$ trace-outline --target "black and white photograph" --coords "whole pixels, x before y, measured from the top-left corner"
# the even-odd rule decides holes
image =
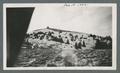
[[[117,15],[116,16],[117,9],[116,4],[112,3],[35,3],[22,4],[18,3],[5,3],[3,6],[3,13],[4,13],[3,17],[4,25],[3,24],[4,30],[4,37],[3,60],[4,69],[7,70],[115,70],[116,68],[116,52],[117,48],[116,45],[117,31],[116,33],[117,27],[116,29]]]

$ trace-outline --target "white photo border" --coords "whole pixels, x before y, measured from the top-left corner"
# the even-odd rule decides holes
[[[7,46],[6,37],[7,39],[6,32],[6,8],[9,8],[7,7],[11,8],[24,7],[22,8],[27,7],[35,7],[40,5],[38,4],[42,4],[55,5],[65,5],[66,3],[5,3],[3,5],[3,70],[116,70],[117,66],[116,62],[117,64],[117,4],[115,3],[68,3],[66,4],[85,4],[87,6],[91,6],[96,7],[94,6],[108,7],[112,7],[112,42],[113,40],[112,45],[112,66],[110,67],[103,67],[105,66],[101,67],[103,66],[97,67],[7,67]]]

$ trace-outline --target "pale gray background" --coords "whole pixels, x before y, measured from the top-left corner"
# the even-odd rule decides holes
[[[120,40],[120,32],[119,34],[120,28],[119,30],[120,24],[120,0],[0,0],[0,73],[120,73],[120,52],[119,54],[120,50],[120,44],[119,46]],[[105,71],[91,70],[92,71],[88,70],[85,71],[81,70],[72,71],[74,70],[66,70],[62,71],[54,70],[55,71],[51,70],[43,71],[45,70],[40,71],[42,70],[32,71],[33,70],[29,71],[28,70],[20,71],[4,71],[2,70],[3,60],[3,3],[66,3],[64,2],[71,3],[117,3],[118,8],[117,13],[118,13],[117,16],[117,21],[118,19],[117,24],[117,32],[118,30],[117,39],[117,44],[118,42],[117,48],[118,46],[117,51],[117,70],[115,71],[105,70],[107,71],[103,70]]]

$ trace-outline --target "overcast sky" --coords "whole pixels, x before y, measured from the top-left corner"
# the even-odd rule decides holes
[[[112,35],[112,8],[110,7],[82,7],[76,6],[70,7],[66,7],[63,5],[58,5],[54,6],[50,5],[39,5],[41,6],[37,6],[34,11],[31,20],[28,30],[28,32],[30,32],[34,30],[46,28],[48,26],[52,28],[64,29],[65,30],[75,31],[88,33],[104,36],[108,35]]]

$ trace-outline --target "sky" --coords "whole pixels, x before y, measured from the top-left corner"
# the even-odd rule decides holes
[[[75,31],[80,32],[93,34],[103,36],[112,35],[112,7],[104,7],[96,6],[88,7],[90,6],[84,7],[76,6],[72,6],[68,7],[70,6],[58,5],[43,5],[45,4],[36,6],[31,19],[27,33],[31,32],[38,29],[43,29],[47,27],[48,26],[52,28],[67,30],[71,31]]]

